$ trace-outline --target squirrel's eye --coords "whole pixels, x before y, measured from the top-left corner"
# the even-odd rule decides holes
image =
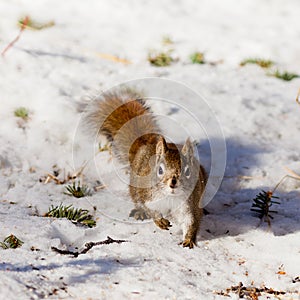
[[[184,173],[184,175],[188,178],[189,178],[191,174],[190,169],[190,167],[189,166],[185,166]]]
[[[162,176],[164,173],[165,168],[163,163],[162,162],[159,166],[158,171],[157,172],[158,176]]]

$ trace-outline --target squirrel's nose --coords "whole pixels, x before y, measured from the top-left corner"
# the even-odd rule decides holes
[[[177,180],[175,176],[174,175],[171,181],[170,186],[171,188],[175,188],[177,183]]]

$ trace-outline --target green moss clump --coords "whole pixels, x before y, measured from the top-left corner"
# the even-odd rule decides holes
[[[263,59],[257,58],[250,58],[243,60],[240,64],[240,66],[245,66],[247,64],[255,64],[263,68],[269,68],[274,65],[274,62],[270,60]]]
[[[15,108],[14,115],[17,117],[22,119],[26,121],[27,119],[28,121],[29,116],[29,112],[27,108],[23,107],[20,107],[16,109]]]
[[[150,64],[158,67],[163,67],[171,65],[172,62],[174,62],[174,60],[172,56],[171,55],[172,50],[167,50],[169,51],[153,52],[149,53],[148,58],[148,62],[149,60]]]
[[[190,55],[190,59],[193,64],[204,64],[205,62],[204,58],[204,54],[201,52],[195,52]]]

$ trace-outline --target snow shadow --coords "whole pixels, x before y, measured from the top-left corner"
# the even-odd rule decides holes
[[[98,259],[94,260],[90,259],[75,260],[68,263],[67,266],[71,267],[71,268],[80,266],[80,270],[83,268],[87,270],[83,273],[78,275],[72,275],[67,278],[70,283],[84,283],[89,281],[94,278],[95,275],[106,274],[111,274],[121,269],[126,268],[134,268],[141,267],[141,263],[138,263],[139,259],[138,258],[126,259],[122,259],[119,261],[118,259],[114,259],[108,258],[110,259]]]
[[[259,154],[262,154],[268,151],[268,150],[262,147],[252,144],[243,142],[233,138],[229,138],[225,140],[227,152],[226,161],[226,167],[224,177],[224,179],[232,178],[235,179],[241,176],[245,175],[249,175],[249,170],[261,167],[260,166],[260,161]],[[211,165],[211,150],[210,143],[219,144],[223,144],[218,139],[214,138],[210,138],[210,140],[205,140],[201,141],[197,147],[199,155],[201,162],[209,174]],[[224,180],[223,182],[221,188],[224,186]],[[234,186],[228,188],[234,189]],[[234,182],[230,182],[231,186]]]
[[[271,186],[267,187],[261,186],[259,178],[265,178],[267,172],[261,168],[260,155],[271,150],[264,147],[260,147],[253,144],[241,142],[235,139],[226,139],[227,153],[227,158],[225,174],[221,185],[218,191],[214,197],[205,208],[206,214],[203,219],[199,236],[199,240],[203,240],[212,239],[224,236],[236,236],[252,230],[258,229],[269,230],[275,235],[284,235],[293,233],[300,230],[300,218],[299,195],[297,192],[282,193],[276,191],[276,196],[279,196],[280,205],[273,204],[272,209],[279,213],[270,213],[275,219],[270,219],[271,223],[270,229],[268,224],[262,220],[250,210],[254,199],[261,190],[269,190]],[[209,141],[200,144],[202,145],[198,148],[202,162],[208,171],[210,167],[210,152]],[[247,180],[250,181],[253,173],[257,179],[253,179],[252,186],[257,183],[257,188],[251,188],[247,187]]]
[[[61,264],[57,263],[41,264],[30,264],[26,265],[18,266],[18,264],[14,264],[2,262],[0,265],[0,272],[2,271],[6,272],[7,270],[18,273],[21,272],[27,273],[41,271],[59,270],[60,268],[63,274],[68,267],[70,270],[74,270],[74,267],[80,267],[81,273],[80,275],[72,276],[72,275],[68,277],[68,280],[72,282],[84,282],[89,280],[91,276],[99,274],[111,274],[116,271],[123,268],[132,267],[138,267],[141,265],[138,263],[139,259],[138,257],[136,258],[119,260],[110,258],[90,259],[85,259],[75,258],[70,261],[65,261],[63,260]]]

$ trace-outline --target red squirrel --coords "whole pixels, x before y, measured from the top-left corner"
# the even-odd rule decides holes
[[[129,192],[135,207],[130,213],[130,217],[140,220],[151,218],[159,228],[167,230],[172,226],[169,219],[181,225],[183,230],[182,246],[192,248],[196,243],[196,238],[202,215],[201,200],[207,180],[206,171],[194,156],[194,146],[188,137],[184,145],[180,145],[166,142],[156,121],[155,116],[140,95],[129,89],[122,89],[116,92],[107,92],[96,98],[86,114],[87,123],[96,130],[97,134],[105,136],[111,145],[112,152],[122,164],[129,165],[130,177]]]

